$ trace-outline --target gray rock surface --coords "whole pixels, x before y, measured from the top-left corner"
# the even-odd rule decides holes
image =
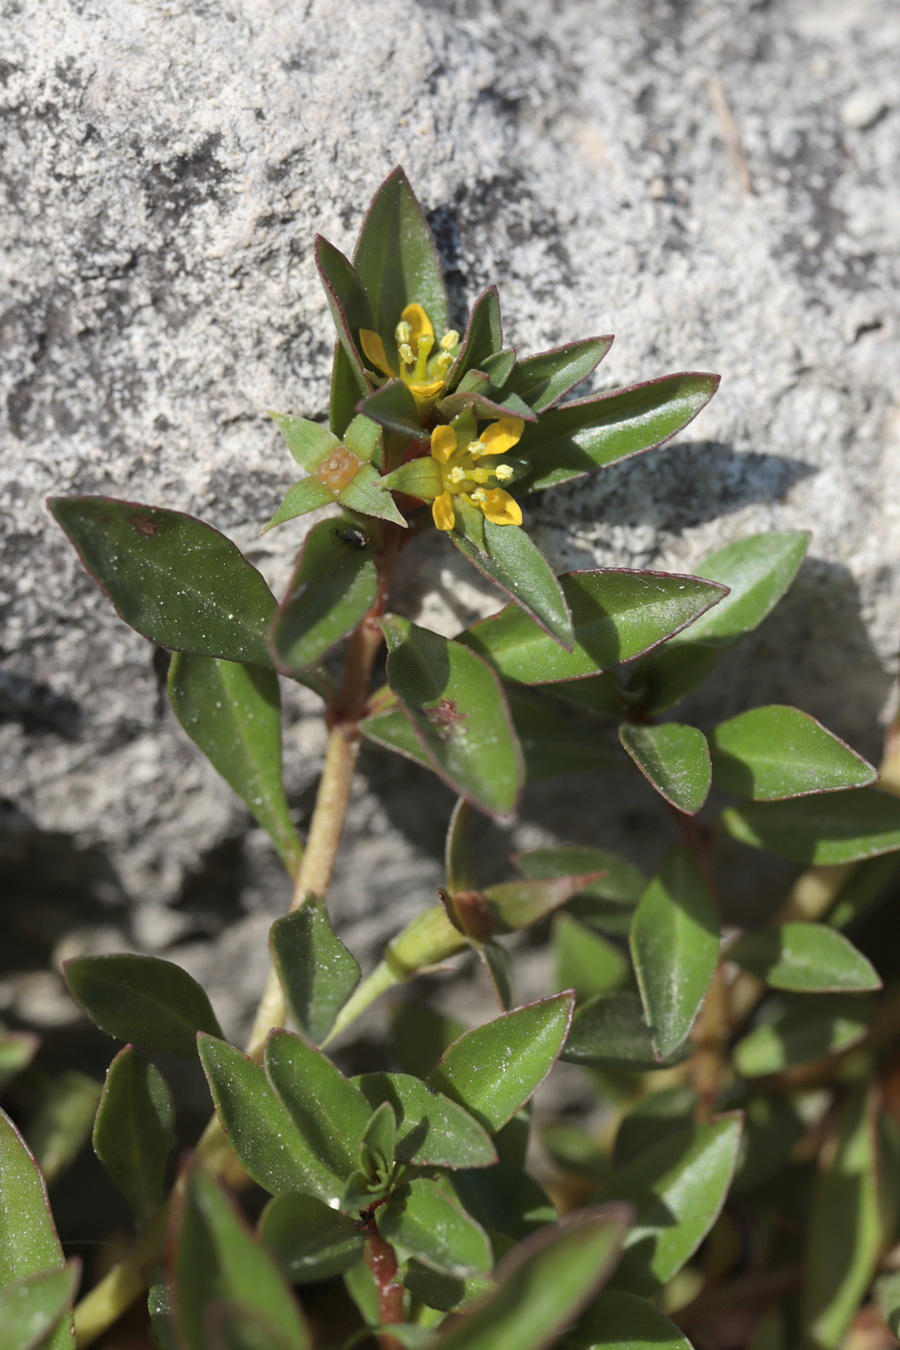
[[[598,390],[687,367],[721,371],[721,393],[674,446],[542,497],[530,520],[560,568],[589,562],[688,569],[727,540],[764,528],[810,528],[812,554],[792,597],[716,682],[718,711],[774,699],[799,702],[876,758],[897,643],[900,515],[897,274],[900,13],[890,0],[637,0],[424,0],[211,0],[163,5],[147,0],[7,0],[2,7],[2,389],[3,399],[0,732],[10,955],[0,1003],[37,1025],[66,1016],[56,985],[29,973],[54,956],[127,945],[171,953],[210,982],[236,1024],[255,1000],[263,960],[249,955],[287,894],[265,841],[166,714],[149,646],[118,622],[43,509],[46,493],[104,492],[195,511],[233,536],[274,582],[283,581],[304,525],[256,537],[293,475],[266,408],[324,415],[332,337],[310,250],[316,230],[350,251],[364,203],[392,165],[402,162],[433,220],[460,311],[490,280],[499,282],[509,338],[527,352],[587,333],[619,334],[594,383]],[[334,903],[352,944],[365,949],[434,894],[449,796],[406,765],[366,754],[350,821],[351,851],[339,868]],[[643,856],[661,847],[660,817],[638,784],[605,824],[604,783],[586,780],[529,796],[514,842],[620,840]],[[451,631],[485,600],[445,545],[431,544],[410,560],[405,587],[427,621]],[[322,737],[310,700],[291,698],[286,735],[287,772],[300,821],[307,819]],[[493,829],[484,838],[489,862],[507,841]]]

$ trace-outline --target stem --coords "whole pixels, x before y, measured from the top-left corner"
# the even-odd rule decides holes
[[[371,1233],[366,1240],[365,1260],[374,1278],[378,1296],[379,1320],[383,1326],[404,1322],[404,1288],[397,1281],[398,1265],[394,1249],[377,1233]],[[397,1338],[387,1333],[381,1332],[378,1336],[380,1350],[403,1350]]]

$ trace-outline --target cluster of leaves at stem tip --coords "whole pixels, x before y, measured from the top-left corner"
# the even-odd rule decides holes
[[[38,1047],[27,1033],[7,1032],[0,1043],[0,1073],[37,1108],[0,1125],[0,1342],[4,1350],[89,1346],[140,1296],[161,1350],[302,1350],[378,1343],[385,1350],[514,1350],[715,1346],[838,1350],[861,1317],[899,1323],[897,1062],[891,1051],[900,999],[845,933],[884,896],[898,870],[900,799],[873,785],[877,771],[819,722],[790,706],[751,707],[706,732],[670,714],[775,606],[795,577],[808,541],[802,533],[758,533],[705,559],[696,576],[607,568],[556,575],[522,526],[526,498],[661,444],[683,428],[715,393],[716,376],[684,372],[584,399],[567,397],[599,364],[612,339],[586,338],[528,357],[505,345],[496,288],[479,295],[461,332],[452,328],[439,255],[416,197],[399,169],[380,187],[364,219],[352,262],[322,238],[315,256],[337,332],[329,425],[281,413],[274,420],[302,473],[265,528],[321,507],[280,602],[241,551],[210,525],[180,512],[102,497],[57,497],[49,507],[123,620],[173,655],[168,688],[177,720],[266,830],[296,885],[295,908],[271,927],[272,978],[247,1055],[225,1038],[205,991],[175,962],[132,954],[75,958],[64,972],[74,999],[99,1028],[122,1041],[103,1086],[74,1070],[54,1080],[27,1065]],[[459,797],[448,828],[445,886],[395,938],[367,978],[330,923],[324,897],[333,857],[319,842],[305,853],[281,781],[279,676],[305,684],[321,697],[330,736],[317,815],[337,837],[360,737],[439,776]],[[517,880],[481,885],[468,841],[472,810],[508,820],[526,782],[569,772],[640,774],[665,803],[672,845],[654,877],[609,850],[561,845],[516,856]],[[469,1029],[419,1003],[397,1000],[382,1071],[347,1075],[324,1048],[391,988],[472,948],[499,1003],[495,1017]],[[78,1292],[78,1261],[64,1261],[46,1193],[90,1136],[96,1156],[133,1211],[136,1239],[110,1273]],[[433,527],[500,591],[498,612],[448,639],[391,610],[391,572],[408,541]],[[724,942],[715,890],[722,845],[733,860],[745,845],[793,861],[800,877],[763,927]],[[216,1113],[187,1163],[173,1157],[175,1108],[158,1055],[199,1056]],[[546,998],[518,1005],[506,935],[543,922],[552,931],[553,983]],[[560,1058],[578,1067],[601,1115],[533,1125],[529,1100]]]

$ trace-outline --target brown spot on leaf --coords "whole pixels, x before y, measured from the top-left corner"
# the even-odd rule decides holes
[[[160,526],[159,522],[148,516],[136,512],[129,516],[129,521],[137,532],[146,537],[153,537],[159,532]]]
[[[449,739],[450,734],[457,725],[467,720],[467,715],[459,711],[454,701],[442,698],[434,707],[425,710],[425,715],[430,724],[436,729],[441,739]]]

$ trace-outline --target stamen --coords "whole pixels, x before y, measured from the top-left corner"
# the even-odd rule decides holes
[[[468,453],[477,457],[486,453],[488,448],[484,442],[476,439],[470,442],[467,448]]]
[[[494,476],[499,480],[503,482],[509,481],[514,477],[515,471],[513,467],[504,463],[500,463],[493,471]]]
[[[399,346],[399,353],[401,361],[406,365],[414,365],[415,359],[412,350],[408,343],[404,342]]]
[[[438,372],[442,375],[446,372],[453,363],[453,358],[451,354],[443,350],[436,359],[435,366]]]
[[[448,352],[459,343],[460,337],[459,333],[455,330],[450,330],[440,339],[440,347],[446,352]]]
[[[470,494],[471,500],[479,503],[485,501],[487,497],[486,493],[483,488],[478,488]]]
[[[454,466],[445,476],[448,482],[459,483],[465,480],[467,476],[466,472],[461,466]]]
[[[401,344],[405,345],[409,344],[412,334],[412,329],[410,324],[405,321],[400,321],[397,325],[395,331],[395,338],[399,346]]]

